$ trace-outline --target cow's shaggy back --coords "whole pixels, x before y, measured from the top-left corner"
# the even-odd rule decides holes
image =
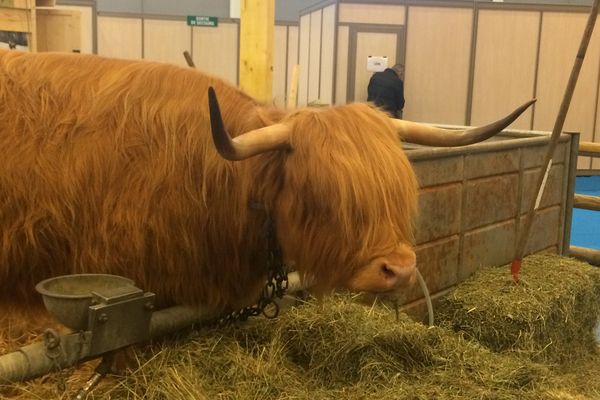
[[[248,301],[262,281],[264,271],[250,268],[260,256],[255,247],[263,215],[246,207],[253,181],[260,176],[247,177],[249,164],[260,160],[236,163],[223,160],[215,151],[210,137],[206,95],[209,84],[216,88],[222,100],[223,113],[232,134],[263,126],[265,117],[257,114],[255,102],[232,87],[196,71],[154,63],[110,60],[92,56],[0,52],[0,300],[31,300],[35,283],[48,277],[68,273],[103,272],[132,277],[141,288],[156,291],[164,303],[199,303],[220,307]]]

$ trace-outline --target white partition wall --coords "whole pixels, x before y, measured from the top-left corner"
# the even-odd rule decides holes
[[[286,85],[286,104],[288,104],[287,97],[290,93],[290,86],[293,82],[292,81],[292,76],[294,67],[299,64],[299,30],[298,26],[293,26],[289,25],[288,28],[287,64]]]
[[[144,19],[144,58],[149,60],[170,63],[182,66],[187,66],[183,53],[185,51],[191,52],[191,27],[187,26],[185,21],[177,20],[149,19]]]
[[[545,12],[543,15],[541,36],[537,94],[538,101],[536,107],[534,129],[545,130],[552,130],[564,92],[587,19],[586,14],[576,14],[560,12]],[[600,32],[595,28],[581,71],[564,127],[565,130],[581,132],[581,140],[590,141],[594,140],[594,129],[598,83],[598,76],[600,52]],[[589,169],[591,161],[589,157],[580,157],[578,168]],[[596,140],[600,139],[596,134]]]
[[[190,52],[197,68],[208,73],[224,79],[235,85],[238,85],[239,43],[239,20],[219,18],[216,27],[201,26],[190,27],[184,17],[130,17],[110,14],[97,16],[97,26],[98,54],[110,57],[133,59],[144,59],[175,64],[180,66],[188,67],[182,53],[186,50]],[[277,105],[284,105],[292,69],[298,62],[299,29],[297,25],[277,23],[275,31],[274,62],[274,100]]]
[[[284,107],[286,103],[286,83],[287,71],[286,67],[287,53],[287,42],[288,30],[286,26],[276,26],[274,30],[274,42],[273,55],[273,76],[272,95],[273,103],[278,106]]]
[[[348,67],[349,37],[349,26],[339,26],[338,29],[336,58],[336,73],[335,80],[336,84],[335,89],[335,104],[342,104],[346,103],[347,95]]]
[[[299,63],[300,67],[300,73],[298,105],[303,106],[309,104],[334,104],[334,98],[336,35],[336,4],[324,4],[323,8],[316,9],[300,17]]]
[[[331,5],[324,8],[322,12],[321,43],[321,55],[320,59],[321,63],[320,70],[319,98],[320,102],[324,104],[333,104],[334,69],[335,47],[335,27],[336,5]]]
[[[293,25],[276,25],[274,33],[273,66],[273,104],[282,107],[286,107],[290,82],[294,65],[298,63],[298,27]]]
[[[308,102],[309,65],[310,37],[310,24],[311,14],[301,16],[299,26],[299,56],[300,74],[298,92],[298,100],[297,102],[298,106],[305,106]]]
[[[142,59],[142,22],[141,18],[134,18],[99,16],[97,19],[97,51],[99,55],[109,57],[129,59]]]
[[[540,15],[539,11],[512,11],[509,19],[505,11],[501,10],[479,10],[473,84],[473,92],[471,116],[470,124],[483,124],[496,119],[509,112],[517,106],[534,97],[534,90]],[[532,111],[530,108],[515,122],[511,126],[515,128],[530,129],[532,120]]]
[[[80,36],[79,41],[80,45],[79,49],[81,53],[89,54],[93,53],[94,21],[94,16],[93,7],[89,6],[78,6],[56,5],[53,9],[76,11],[79,15],[80,22],[79,26],[80,30]]]
[[[307,99],[308,103],[316,102],[320,102],[319,96],[320,86],[321,44],[322,22],[322,10],[318,10],[310,13],[309,50],[309,60],[307,68],[308,74],[308,90]]]
[[[286,104],[293,67],[300,64],[298,106],[313,104],[341,104],[352,101],[366,101],[366,84],[372,73],[366,70],[365,58],[373,52],[389,54],[390,64],[397,61],[405,64],[405,119],[434,123],[478,125],[493,120],[530,98],[538,98],[537,104],[511,125],[515,128],[549,130],[553,125],[589,10],[585,7],[532,4],[526,6],[510,3],[482,2],[450,2],[442,0],[380,0],[373,2],[354,0],[321,0],[300,11],[297,23],[275,24],[273,103],[281,107]],[[143,58],[186,66],[182,51],[190,51],[198,68],[238,84],[239,20],[221,17],[217,28],[187,26],[185,17],[148,15],[139,10],[126,10],[122,15],[99,14],[96,20],[97,50],[99,54],[123,58]],[[596,29],[583,66],[564,129],[581,132],[582,140],[600,142],[600,30]],[[89,15],[83,13],[82,26],[82,43],[89,43]],[[600,160],[580,158],[579,169],[600,168]],[[87,52],[91,46],[82,44],[82,52]]]
[[[221,23],[216,27],[196,27],[192,28],[192,49],[191,53],[197,68],[220,77],[235,85],[238,81],[238,53],[239,24],[232,22]],[[180,54],[182,61],[184,57]]]
[[[347,3],[341,2],[339,13],[339,23],[345,23],[373,24],[382,25],[404,25],[405,17],[405,9],[404,2],[399,1],[398,4],[373,4]]]
[[[410,7],[407,24],[408,28],[406,49],[405,96],[407,100],[403,117],[411,120],[462,125],[466,123],[468,96],[469,66],[470,65],[473,10],[466,8],[436,7],[416,7]]]

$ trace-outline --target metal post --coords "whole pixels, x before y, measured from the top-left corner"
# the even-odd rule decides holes
[[[562,247],[559,250],[562,255],[569,256],[569,250],[571,233],[573,208],[575,189],[577,166],[579,142],[580,138],[580,133],[576,132],[567,132],[571,136],[569,152],[569,166],[567,178],[567,183],[565,203],[565,210],[564,227]]]

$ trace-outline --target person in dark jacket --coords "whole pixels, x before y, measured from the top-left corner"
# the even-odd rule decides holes
[[[393,117],[398,118],[402,118],[402,111],[405,103],[404,94],[404,81],[403,83],[404,68],[404,64],[396,64],[391,68],[387,68],[383,71],[375,73],[370,79],[368,87],[368,101],[372,102],[386,111]]]

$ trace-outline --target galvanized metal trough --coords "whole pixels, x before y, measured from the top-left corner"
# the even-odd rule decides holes
[[[419,217],[416,228],[417,260],[420,270],[434,299],[442,296],[482,266],[504,265],[512,261],[517,241],[531,197],[536,195],[534,185],[537,175],[540,171],[550,136],[548,132],[506,130],[494,138],[474,145],[452,148],[438,148],[404,145],[420,182]],[[535,218],[525,254],[547,251],[568,256],[579,134],[561,134],[543,196]],[[406,309],[418,315],[424,315],[424,302],[419,288],[413,288],[407,295]],[[453,126],[443,126],[449,128],[461,128]]]

